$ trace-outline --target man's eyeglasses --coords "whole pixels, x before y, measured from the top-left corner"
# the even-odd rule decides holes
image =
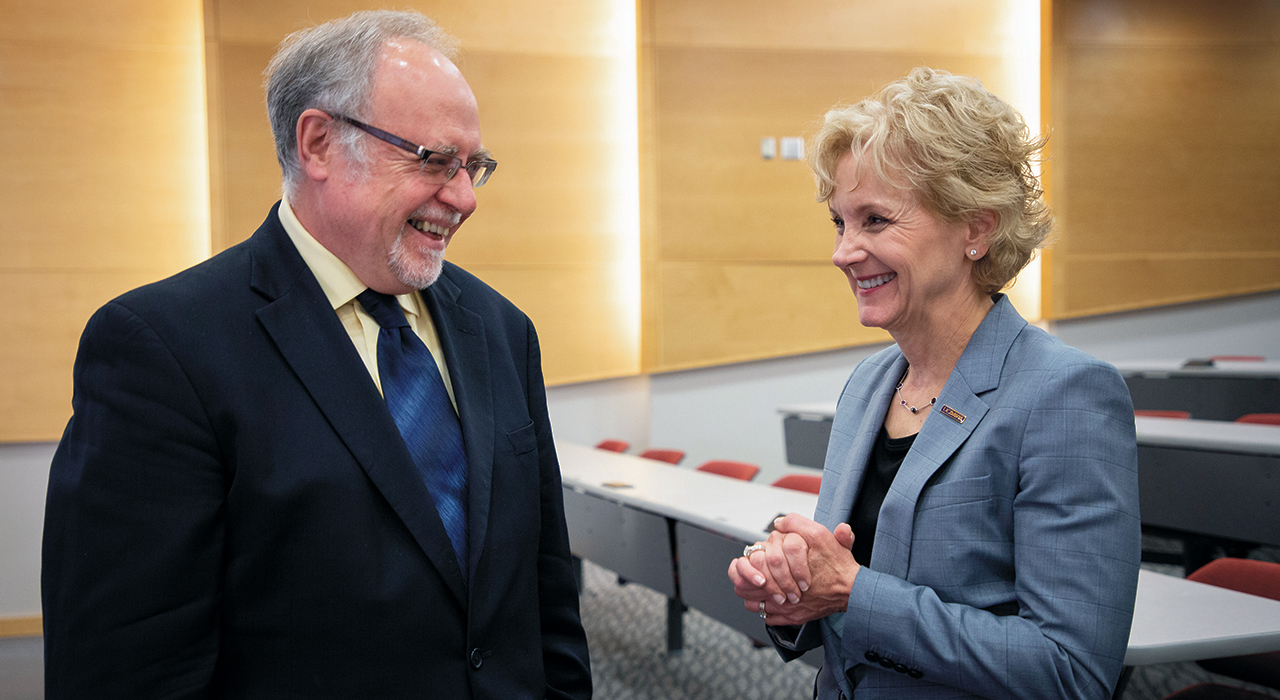
[[[415,154],[422,161],[421,172],[434,184],[444,184],[451,180],[460,169],[464,169],[472,182],[472,186],[478,188],[485,184],[497,166],[497,162],[491,159],[483,159],[473,160],[464,164],[460,158],[444,153],[436,152],[347,116],[334,115],[334,118],[347,123],[379,139]]]

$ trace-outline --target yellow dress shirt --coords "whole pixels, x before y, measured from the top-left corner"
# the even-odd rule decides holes
[[[279,204],[279,217],[286,232],[309,268],[315,276],[378,388],[382,391],[377,362],[377,341],[380,328],[374,319],[367,314],[355,297],[367,288],[349,267],[314,238],[300,222],[286,199]],[[434,323],[420,294],[410,293],[396,296],[414,333],[418,335],[430,351],[439,369],[451,401],[456,409],[457,405],[442,349]]]

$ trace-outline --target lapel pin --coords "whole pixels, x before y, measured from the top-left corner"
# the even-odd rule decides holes
[[[940,409],[942,414],[955,421],[960,424],[964,423],[966,419],[966,416],[952,408],[948,405],[944,404]]]

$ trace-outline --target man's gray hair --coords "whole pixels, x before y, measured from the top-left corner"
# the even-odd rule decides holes
[[[314,108],[333,114],[362,118],[371,92],[380,53],[389,40],[400,38],[412,40],[436,49],[452,61],[456,57],[458,42],[429,18],[415,11],[361,11],[360,12],[294,33],[285,38],[266,70],[267,105],[286,196],[294,195],[303,174],[297,153],[296,130],[298,119],[305,110]],[[357,131],[339,122],[340,143],[356,160],[363,160],[364,150]]]

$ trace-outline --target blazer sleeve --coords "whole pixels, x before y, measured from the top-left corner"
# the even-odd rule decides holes
[[[74,413],[52,462],[46,505],[42,579],[45,638],[46,698],[193,698],[205,696],[220,642],[217,615],[223,551],[225,477],[210,423],[182,366],[150,326],[117,301],[96,312],[83,333],[74,371]]]
[[[593,695],[586,637],[580,619],[578,593],[565,519],[561,478],[546,402],[539,345],[533,324],[526,319],[528,344],[527,394],[536,430],[540,470],[541,528],[538,557],[539,602],[543,660],[546,680],[546,698],[558,700],[587,700]]]
[[[1111,366],[1092,360],[1045,373],[1043,385],[1037,386],[1035,406],[1027,416],[1018,455],[1018,492],[1013,497],[1013,576],[1020,614],[1002,617],[978,608],[942,601],[935,590],[865,568],[857,575],[844,619],[842,656],[852,663],[863,663],[868,651],[919,671],[922,680],[954,686],[982,697],[1053,698],[1108,698],[1123,665],[1136,590],[1140,544],[1135,435],[1131,402],[1123,380]]]

